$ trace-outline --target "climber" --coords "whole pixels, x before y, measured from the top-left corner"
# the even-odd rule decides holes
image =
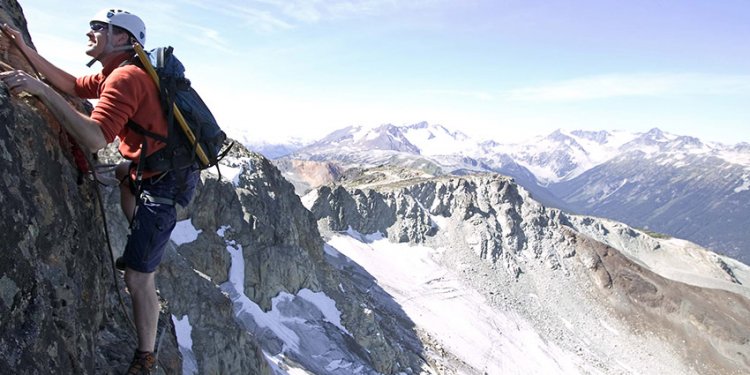
[[[12,94],[26,93],[37,97],[47,106],[62,125],[84,148],[94,152],[119,138],[119,151],[126,160],[116,167],[116,177],[120,180],[121,208],[131,224],[131,231],[122,258],[125,267],[125,281],[132,299],[133,313],[138,343],[128,374],[149,374],[156,367],[154,351],[159,313],[159,303],[155,286],[155,273],[176,222],[175,202],[185,207],[192,197],[198,177],[197,167],[189,167],[162,173],[145,170],[140,183],[136,185],[136,167],[144,141],[149,155],[163,147],[163,143],[132,131],[127,124],[132,121],[153,133],[166,135],[168,125],[160,104],[159,93],[153,81],[144,70],[130,63],[134,55],[133,43],[145,44],[145,23],[137,16],[124,10],[108,9],[98,13],[89,23],[87,55],[93,58],[89,64],[99,61],[103,68],[99,73],[76,78],[52,64],[25,43],[19,31],[4,23],[0,37],[0,53],[7,53],[10,47],[18,48],[46,79],[46,83],[19,70],[0,73],[0,77]],[[86,99],[99,99],[90,116],[80,113],[47,83],[65,94]]]

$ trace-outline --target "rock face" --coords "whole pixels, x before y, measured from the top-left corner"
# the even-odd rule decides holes
[[[274,163],[283,173],[284,177],[294,185],[298,194],[303,195],[310,191],[312,188],[333,183],[341,176],[342,172],[335,164],[328,162],[322,162],[302,160],[286,159],[280,159]]]
[[[367,189],[353,188],[349,190],[342,186],[336,188],[322,187],[317,191],[317,198],[311,209],[317,217],[324,221],[326,228],[335,231],[345,231],[349,227],[361,233],[372,233],[379,232],[396,242],[424,243],[438,232],[439,226],[433,219],[435,215],[442,217],[450,217],[457,225],[453,227],[457,237],[464,239],[466,244],[481,258],[493,262],[501,261],[508,271],[516,275],[521,272],[515,261],[520,253],[526,251],[555,263],[560,263],[558,257],[566,254],[550,253],[545,245],[559,240],[560,234],[548,231],[537,231],[538,226],[545,226],[559,215],[558,211],[546,211],[543,206],[531,202],[530,196],[509,178],[496,175],[487,175],[492,177],[446,177],[411,181]],[[522,217],[537,216],[531,221],[522,221]]]
[[[0,366],[16,373],[108,373],[102,359],[105,354],[100,343],[108,338],[116,338],[126,347],[132,347],[133,342],[116,301],[114,284],[97,197],[92,185],[79,183],[79,173],[72,159],[70,143],[60,127],[34,97],[11,98],[4,86],[0,85],[0,161],[3,175],[0,184],[0,202],[4,210],[0,234],[4,248],[0,254],[0,351]],[[20,8],[15,1],[2,2],[1,20],[24,30],[25,24]],[[31,71],[19,56],[10,53],[8,64]],[[102,336],[103,326],[107,326],[107,337]],[[132,356],[129,348],[121,357]]]
[[[25,103],[11,101],[3,89],[0,93],[0,158],[3,174],[0,190],[0,202],[4,210],[1,231],[3,250],[0,254],[0,308],[2,312],[0,346],[4,348],[1,360],[3,367],[17,369],[30,373],[53,371],[76,373],[93,373],[96,354],[94,348],[99,327],[117,310],[108,310],[102,303],[113,289],[107,254],[103,251],[105,242],[100,215],[97,211],[95,194],[89,185],[77,185],[77,171],[71,161],[66,138],[60,138],[59,127],[48,125],[48,118],[33,107],[32,98]]]
[[[546,338],[578,353],[584,362],[606,373],[618,373],[616,362],[639,363],[632,371],[717,374],[750,372],[750,289],[743,285],[749,283],[750,267],[683,241],[654,238],[621,224],[594,218],[568,215],[554,209],[547,209],[529,198],[529,194],[505,176],[493,175],[471,176],[416,179],[409,181],[357,184],[335,187],[322,187],[305,199],[318,219],[321,230],[330,234],[351,229],[365,235],[379,232],[392,241],[426,245],[439,250],[436,255],[452,272],[463,276],[465,283],[482,290],[500,312],[515,311],[531,320]],[[610,320],[626,328],[622,331],[604,325],[611,333],[603,336],[595,329]],[[428,345],[426,353],[438,351]],[[444,362],[446,358],[433,358],[434,362]],[[597,353],[591,356],[582,351]],[[617,336],[614,347],[612,336]]]
[[[213,284],[214,290],[228,290],[229,271],[232,265],[227,248],[241,249],[244,265],[243,293],[262,310],[294,315],[310,321],[305,326],[320,325],[325,334],[292,324],[287,326],[301,341],[297,350],[281,349],[294,341],[265,329],[258,317],[247,313],[247,306],[235,309],[240,326],[255,335],[258,343],[268,355],[286,357],[315,373],[337,373],[325,369],[328,362],[345,360],[361,367],[363,373],[392,373],[421,367],[422,361],[418,356],[420,347],[412,332],[394,332],[395,318],[369,303],[365,290],[358,291],[346,274],[332,267],[325,258],[323,242],[312,214],[303,206],[293,187],[268,160],[258,155],[240,149],[231,155],[229,163],[240,172],[232,185],[205,173],[203,183],[188,212],[194,227],[201,231],[195,241],[178,246],[179,255],[189,264],[187,272],[194,274],[199,270]],[[294,297],[303,290],[325,293],[341,312],[341,324],[349,334],[341,335],[334,326],[322,322],[323,316],[303,298]],[[234,290],[229,290],[230,296],[235,300]],[[169,300],[185,298],[176,295]]]

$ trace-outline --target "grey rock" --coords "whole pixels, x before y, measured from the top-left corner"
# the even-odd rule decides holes
[[[740,286],[742,277],[750,276],[748,267],[700,248],[682,249],[666,240],[654,238],[623,224],[590,217],[569,215],[543,206],[532,200],[527,192],[506,177],[486,174],[457,177],[437,177],[407,181],[367,181],[367,186],[355,184],[319,188],[311,208],[323,233],[335,233],[350,228],[365,235],[381,232],[393,242],[423,243],[442,252],[440,256],[447,269],[464,276],[463,281],[479,290],[502,311],[512,309],[532,321],[544,337],[580,353],[579,337],[557,322],[575,320],[591,327],[580,327],[581,332],[593,332],[605,316],[613,316],[633,334],[618,333],[618,342],[628,356],[640,356],[644,366],[654,371],[667,362],[701,373],[742,373],[750,368],[747,360],[750,301],[750,290]],[[451,359],[439,342],[428,333],[422,334],[427,362],[448,372],[482,373],[477,369],[466,369],[459,359]],[[675,261],[706,269],[698,278],[689,278],[678,273],[663,275]],[[586,355],[584,361],[608,373],[618,373],[616,367]],[[647,360],[637,352],[644,345],[659,351],[658,359]],[[390,209],[378,209],[379,220],[365,220],[365,214],[379,203]],[[430,219],[432,231],[424,232],[424,218]],[[708,318],[709,310],[726,317],[720,319]],[[586,350],[601,351],[590,343]],[[649,332],[649,338],[642,338],[642,332]],[[594,333],[582,333],[591,340]],[[576,311],[571,316],[560,311]]]

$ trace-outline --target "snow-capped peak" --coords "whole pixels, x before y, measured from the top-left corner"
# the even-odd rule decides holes
[[[506,146],[507,152],[511,155],[522,165],[531,171],[542,183],[550,183],[574,178],[587,170],[607,161],[616,156],[621,145],[635,138],[636,134],[620,131],[601,131],[597,132],[578,130],[569,132],[559,129],[546,136],[540,136],[527,143],[523,144]]]
[[[426,122],[422,122],[408,126],[402,128],[405,135],[409,141],[420,149],[422,155],[432,156],[435,155],[448,155],[452,154],[465,155],[472,152],[475,152],[478,147],[478,143],[463,133],[456,131],[451,131],[439,124],[429,124]]]
[[[589,140],[600,144],[604,144],[608,141],[612,134],[604,130],[598,131],[573,130],[570,135],[577,137],[581,139]]]

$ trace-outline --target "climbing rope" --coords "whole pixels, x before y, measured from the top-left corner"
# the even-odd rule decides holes
[[[119,302],[125,316],[129,321],[134,333],[136,329],[135,323],[127,312],[127,309],[122,294],[118,285],[117,269],[115,263],[116,262],[113,248],[111,241],[106,214],[105,208],[101,192],[99,181],[96,177],[94,174],[92,179],[95,192],[97,199],[99,209],[102,216],[103,223],[106,242],[109,250],[114,286],[117,291]],[[89,165],[94,165],[89,157],[86,156]]]
[[[91,181],[92,181],[97,198],[99,209],[103,218],[105,235],[106,240],[109,251],[114,285],[117,292],[120,305],[123,313],[129,322],[134,333],[137,330],[134,322],[128,313],[122,294],[118,285],[118,281],[116,263],[114,252],[111,242],[104,203],[101,192],[101,185],[109,185],[101,181],[102,176],[97,175],[96,170],[112,170],[117,166],[112,164],[95,165],[95,169],[91,171],[92,176]],[[159,367],[165,368],[160,360],[158,355],[163,339],[166,328],[166,324],[164,324],[159,337],[157,346],[155,348],[154,355]],[[87,155],[88,165],[94,165]],[[117,181],[119,183],[116,179],[112,180]]]

